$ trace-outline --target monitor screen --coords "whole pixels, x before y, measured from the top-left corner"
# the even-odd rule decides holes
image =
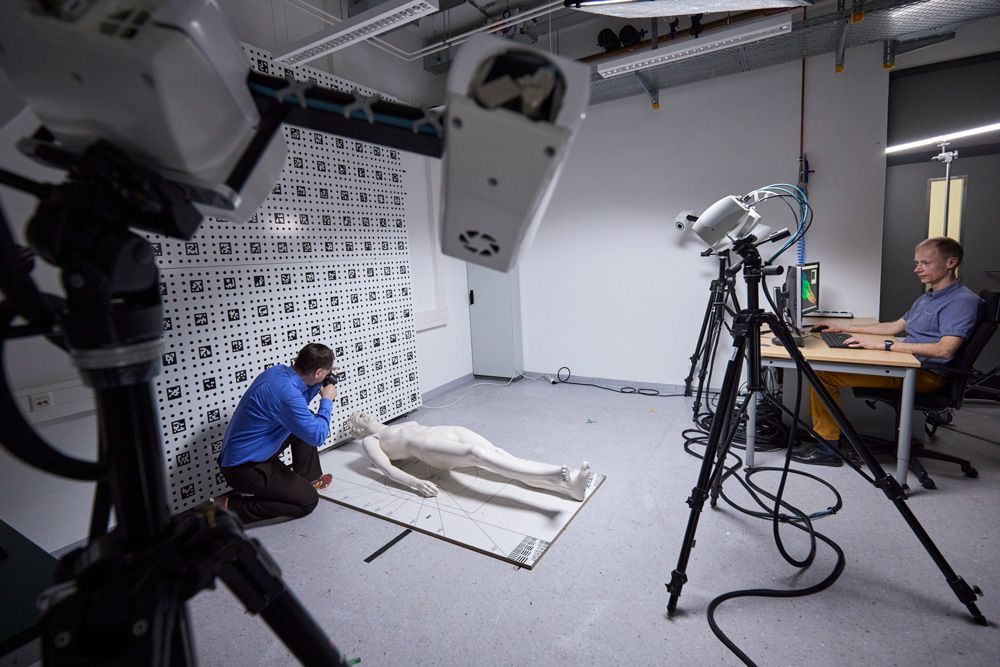
[[[819,309],[819,262],[805,264],[789,266],[786,273],[786,281],[783,289],[784,303],[783,311],[789,325],[799,333],[803,328],[803,316]]]
[[[799,265],[799,280],[800,284],[799,297],[801,306],[799,310],[801,315],[806,315],[819,309],[819,283],[820,267],[818,262]]]

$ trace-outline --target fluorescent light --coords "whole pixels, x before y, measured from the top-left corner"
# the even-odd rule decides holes
[[[742,22],[729,28],[712,31],[703,38],[690,38],[656,49],[614,60],[598,67],[599,74],[606,78],[628,73],[704,54],[708,52],[742,45],[791,32],[791,17],[789,12],[763,20]]]
[[[355,16],[347,19],[326,30],[314,34],[289,46],[285,52],[275,56],[275,60],[284,64],[301,64],[350,45],[356,42],[365,40],[387,31],[402,26],[439,10],[439,0],[387,0],[387,1]]]
[[[778,8],[808,6],[812,4],[812,0],[633,0],[564,0],[565,7],[592,13],[627,18],[665,17],[701,13],[705,14]]]
[[[1000,131],[1000,123],[996,123],[989,125],[960,131],[889,147],[884,150],[886,154],[899,152],[919,147],[938,144],[942,142],[995,131]]]

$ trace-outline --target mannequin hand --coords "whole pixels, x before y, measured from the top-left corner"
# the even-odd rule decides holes
[[[435,497],[438,493],[438,487],[431,481],[415,479],[414,483],[410,487],[424,497]]]

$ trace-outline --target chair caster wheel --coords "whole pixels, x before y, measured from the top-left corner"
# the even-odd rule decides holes
[[[923,487],[927,489],[936,489],[936,484],[932,479],[928,478],[920,482]]]
[[[978,471],[974,468],[970,466],[962,467],[963,472],[967,477],[972,478],[977,478],[979,475]]]

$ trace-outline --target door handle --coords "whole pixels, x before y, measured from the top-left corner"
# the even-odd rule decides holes
[[[474,290],[470,289],[469,294],[469,305],[473,305],[474,303]]]

